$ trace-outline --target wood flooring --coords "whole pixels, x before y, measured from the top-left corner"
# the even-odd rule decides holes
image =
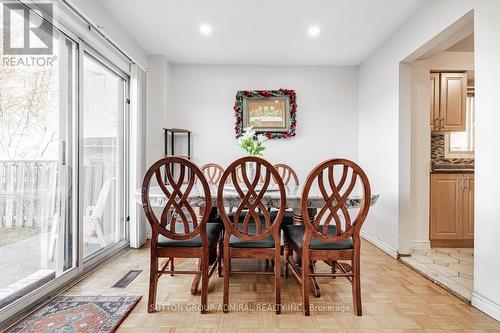
[[[196,308],[200,301],[200,295],[190,295],[191,275],[162,276],[159,281],[157,301],[163,309],[150,315],[146,311],[149,276],[149,250],[146,246],[140,250],[131,249],[98,270],[65,293],[67,295],[143,295],[142,299],[121,325],[118,332],[207,332],[258,332],[275,333],[356,332],[500,332],[500,323],[452,295],[403,264],[383,253],[365,240],[362,245],[361,265],[363,317],[355,317],[352,308],[351,284],[345,279],[318,278],[323,292],[319,299],[311,295],[312,310],[310,318],[302,315],[301,308],[301,288],[293,276],[282,280],[282,314],[276,315],[272,307],[274,303],[273,276],[236,276],[231,278],[229,302],[235,307],[227,315],[217,308],[222,302],[222,288],[223,280],[215,275],[210,279],[208,302],[214,309],[209,314],[201,315]],[[110,288],[128,270],[144,270],[124,289]],[[264,262],[244,261],[234,261],[233,269],[259,266],[264,270]],[[176,268],[195,269],[195,262],[190,260],[178,260]],[[326,265],[318,264],[319,270],[328,270]]]

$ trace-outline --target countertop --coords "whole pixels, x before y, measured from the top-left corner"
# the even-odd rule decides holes
[[[451,169],[435,169],[431,170],[431,174],[434,173],[474,173],[474,169],[453,169],[449,168]]]
[[[465,164],[461,163],[459,164],[439,163],[432,163],[431,168],[431,173],[474,173],[474,164]]]

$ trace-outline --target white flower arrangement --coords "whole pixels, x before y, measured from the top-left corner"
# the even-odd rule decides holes
[[[238,138],[237,141],[240,147],[251,156],[262,156],[265,149],[263,143],[267,141],[268,139],[266,136],[261,134],[257,135],[255,131],[252,127],[248,127],[243,130],[243,135]]]

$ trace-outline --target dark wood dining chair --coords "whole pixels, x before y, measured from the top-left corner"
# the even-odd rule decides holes
[[[224,168],[218,164],[214,163],[208,163],[203,165],[200,169],[204,175],[209,185],[213,188],[218,186],[220,179],[224,171]],[[217,222],[222,223],[219,217],[217,207],[212,207],[210,213],[208,222]]]
[[[236,167],[236,179],[238,183],[244,183],[242,170],[242,166],[240,165]],[[264,182],[264,176],[261,174],[258,179],[258,180],[260,183]],[[227,182],[231,183],[232,181],[232,179],[228,179]],[[245,171],[248,173],[248,170]]]
[[[274,166],[278,172],[285,186],[299,186],[299,179],[296,173],[293,169],[293,168],[286,164],[280,163],[279,164],[275,164]]]
[[[223,174],[219,183],[217,199],[217,205],[225,227],[223,259],[224,276],[223,311],[228,312],[229,296],[229,280],[231,276],[239,274],[260,275],[275,275],[275,291],[276,313],[280,313],[281,277],[281,264],[274,265],[274,272],[262,271],[236,271],[231,269],[231,262],[232,258],[271,259],[280,264],[280,250],[281,246],[280,227],[286,204],[286,194],[283,182],[275,168],[264,159],[256,157],[245,157],[237,160],[230,165]],[[280,202],[279,210],[275,218],[271,219],[263,199],[273,177],[277,179],[276,183],[278,187]],[[232,185],[241,201],[231,218],[224,209],[224,189],[227,179],[231,179]],[[255,174],[253,179],[248,178],[246,164],[254,163]],[[237,177],[238,167],[241,171],[242,183],[238,182]],[[262,176],[263,182],[258,181]]]
[[[218,185],[221,177],[224,172],[224,168],[216,163],[207,163],[200,168],[204,175],[209,185],[214,186],[214,187]],[[223,242],[223,237],[221,237],[218,247],[218,256],[217,260],[218,264],[218,276],[221,277],[222,275],[222,264]],[[223,224],[220,218],[217,207],[212,207],[211,210],[208,221],[208,223],[214,222]],[[196,280],[193,284],[197,284]]]
[[[201,276],[201,312],[205,313],[207,309],[208,289],[208,281],[216,267],[217,247],[222,231],[222,225],[217,223],[207,223],[211,205],[211,196],[209,186],[201,170],[192,162],[186,159],[178,157],[165,157],[153,164],[146,172],[142,186],[142,201],[144,210],[152,230],[150,253],[150,278],[148,304],[148,312],[154,312],[156,299],[158,279],[162,274],[193,274]],[[158,185],[166,197],[167,201],[159,216],[151,207],[149,192],[152,185]],[[198,258],[198,270],[181,271],[168,268],[169,262],[175,258]],[[189,196],[195,189],[204,200],[205,208],[202,216],[196,214],[194,208],[188,200]],[[162,268],[158,268],[159,258],[169,258]]]
[[[201,171],[202,171],[209,185],[218,185],[219,182],[222,175],[224,171],[224,168],[218,164],[214,163],[207,163],[201,167]]]
[[[286,188],[289,190],[293,190],[294,188],[298,188],[299,184],[299,179],[296,173],[293,168],[285,164],[279,163],[281,164],[275,164],[274,166],[280,175]],[[287,209],[284,214],[282,225],[289,225],[293,224],[293,215],[294,213],[292,209]],[[271,210],[271,216],[275,216],[276,212],[275,210]]]
[[[292,225],[283,227],[288,251],[285,251],[285,263],[302,284],[304,315],[310,315],[309,303],[309,292],[310,278],[321,277],[346,277],[352,284],[354,311],[357,316],[362,316],[360,281],[360,230],[367,215],[370,206],[371,192],[369,181],[365,173],[358,165],[351,161],[343,159],[332,159],[322,163],[312,170],[305,182],[301,198],[301,208],[304,225]],[[316,186],[325,202],[313,220],[309,215],[308,210],[309,196],[312,186]],[[352,217],[350,213],[356,210],[347,206],[347,200],[357,185],[361,191],[361,204]],[[325,273],[315,272],[315,261],[324,261],[332,266],[332,271]],[[300,258],[300,267],[289,257],[294,251]],[[343,264],[337,260],[351,261],[351,265]],[[338,274],[335,270],[336,266],[341,270]],[[314,278],[313,283],[317,283]]]

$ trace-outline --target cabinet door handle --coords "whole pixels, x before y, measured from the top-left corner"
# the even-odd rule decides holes
[[[467,176],[466,181],[466,190],[469,190],[469,182],[470,180]]]
[[[463,191],[464,189],[463,182],[464,184],[464,180],[465,179],[461,178],[459,180],[459,187],[460,191]]]
[[[440,127],[441,129],[444,128],[444,119],[443,117],[440,121]]]
[[[434,129],[438,129],[439,127],[439,119],[437,118],[435,118],[433,122]]]

